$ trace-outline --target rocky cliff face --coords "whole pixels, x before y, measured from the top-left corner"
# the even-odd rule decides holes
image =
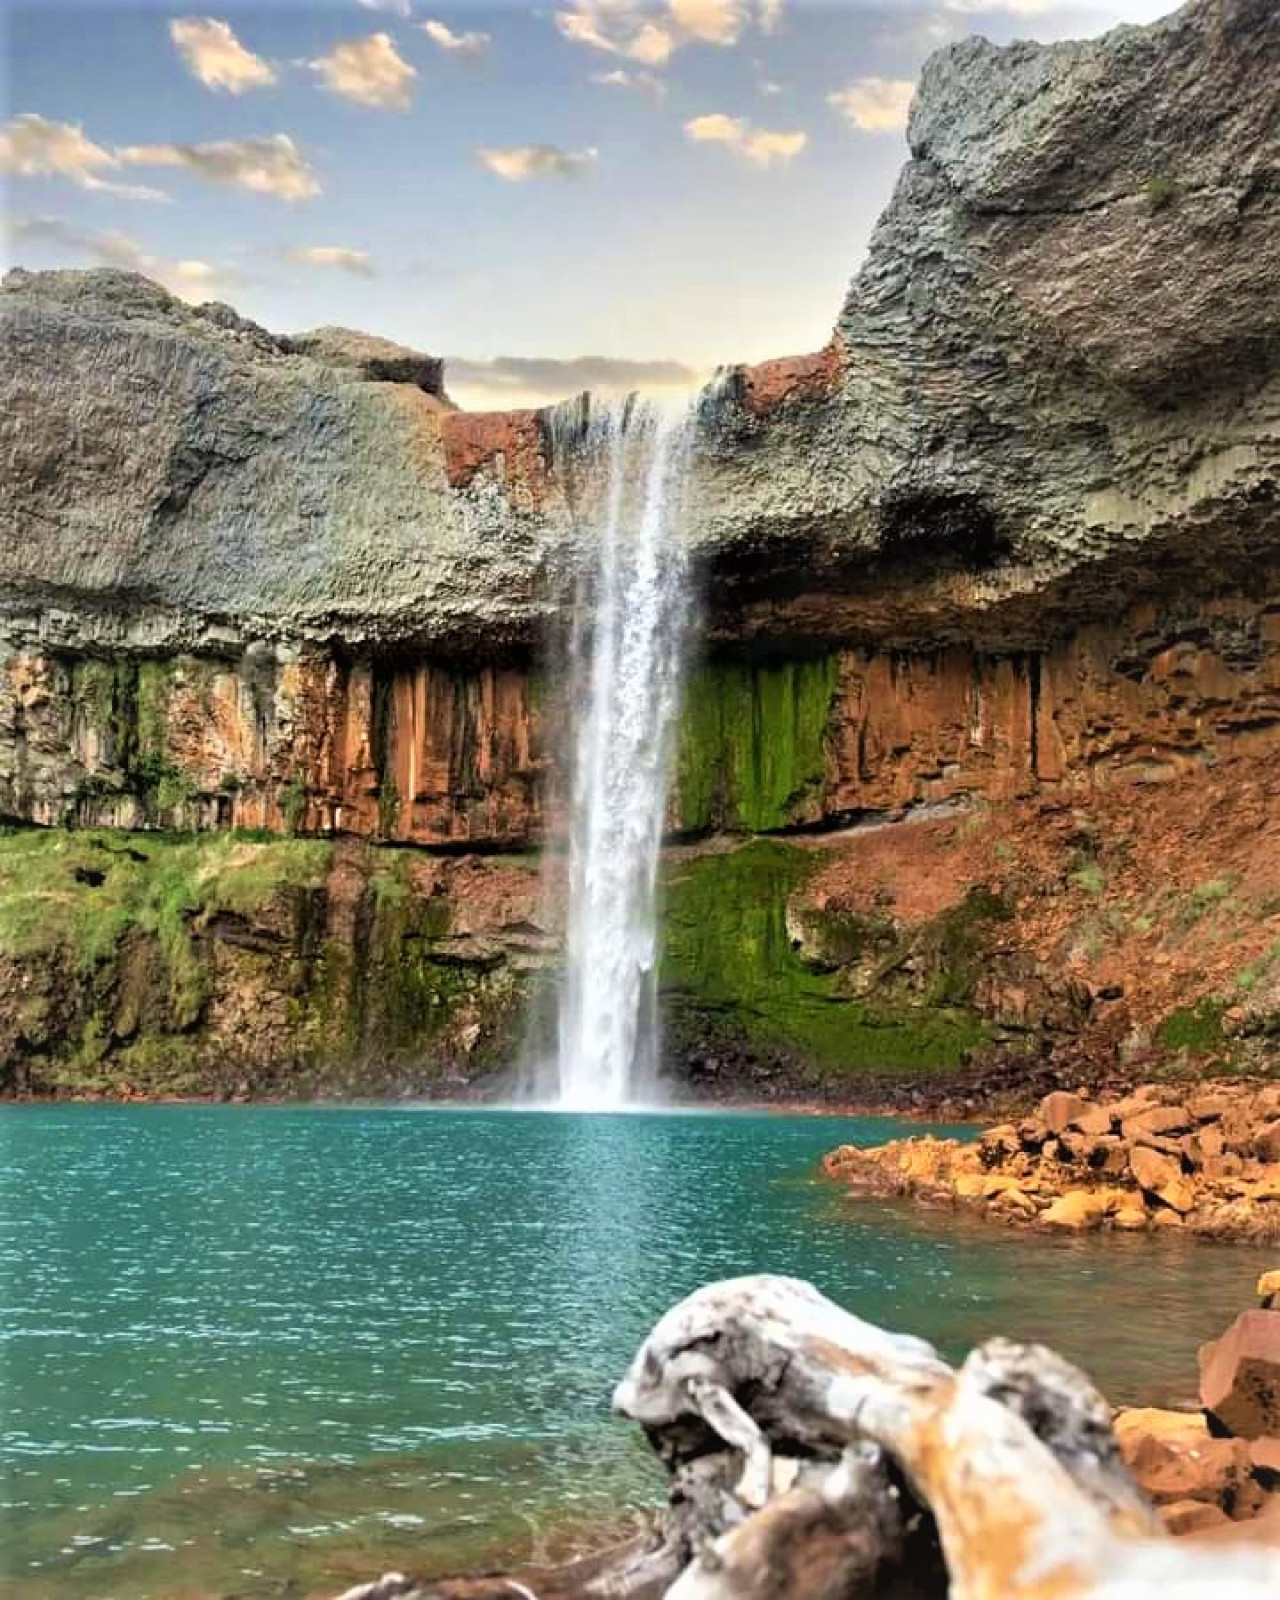
[[[824,352],[737,371],[705,405],[691,467],[688,529],[704,585],[707,657],[690,683],[671,826],[688,836],[825,828],[938,802],[1027,801],[1189,781],[1224,761],[1265,758],[1280,723],[1280,16],[1270,0],[1195,0],[1165,22],[1082,45],[993,47],[974,39],[931,60],[911,119],[911,158]],[[537,663],[591,535],[581,407],[476,416],[455,410],[432,358],[337,329],[279,338],[217,305],[187,308],[144,280],[113,272],[12,273],[3,287],[0,437],[0,812],[11,821],[134,828],[255,829],[487,850],[536,845],[553,810],[561,717]]]

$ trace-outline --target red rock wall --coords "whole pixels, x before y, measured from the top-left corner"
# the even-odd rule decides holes
[[[1227,756],[1275,748],[1280,742],[1280,608],[1231,596],[1182,611],[1146,605],[1134,609],[1116,626],[1093,625],[1039,653],[993,658],[959,647],[928,654],[842,653],[828,746],[825,805],[829,812],[876,810],[972,794],[1000,800],[1049,786],[1077,789],[1121,783],[1157,784]]]
[[[327,654],[259,648],[235,659],[187,658],[113,662],[17,650],[0,671],[0,814],[48,824],[227,826],[343,832],[430,845],[516,847],[535,842],[543,824],[549,739],[531,672],[519,664],[458,668],[423,660],[349,662]],[[1125,783],[1158,784],[1203,764],[1280,746],[1280,606],[1236,596],[1191,605],[1134,608],[1117,626],[1091,626],[1040,651],[998,658],[958,646],[932,653],[892,654],[850,650],[839,652],[819,796],[806,786],[804,822],[970,796],[1000,800],[1046,787],[1076,789]]]

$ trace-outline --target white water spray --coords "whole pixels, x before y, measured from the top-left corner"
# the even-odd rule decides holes
[[[603,411],[593,424],[590,444],[606,470],[594,575],[576,596],[570,709],[573,746],[566,965],[559,998],[557,1054],[543,1094],[566,1109],[601,1110],[653,1103],[658,1098],[657,935],[657,872],[668,797],[688,608],[688,566],[680,527],[692,409],[671,415],[635,400]]]

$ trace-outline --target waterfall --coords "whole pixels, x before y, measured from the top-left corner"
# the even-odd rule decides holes
[[[566,1108],[601,1110],[653,1102],[658,1096],[659,1043],[657,1008],[657,877],[679,703],[689,588],[686,551],[680,524],[693,410],[668,411],[634,398],[599,412],[587,444],[602,473],[592,571],[581,577],[576,597],[571,658],[569,714],[572,743],[566,962],[558,1002],[556,1057],[543,1096]]]

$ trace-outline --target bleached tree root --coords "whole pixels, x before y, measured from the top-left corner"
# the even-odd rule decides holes
[[[645,1340],[615,1394],[615,1408],[641,1425],[673,1477],[669,1507],[655,1536],[557,1571],[417,1586],[395,1576],[350,1592],[343,1600],[800,1600],[1280,1600],[1280,1554],[1274,1549],[1213,1546],[1170,1540],[1123,1465],[1111,1429],[1110,1407],[1082,1374],[1048,1349],[993,1339],[955,1370],[921,1339],[886,1332],[849,1314],[800,1280],[760,1275],[701,1289],[665,1314]]]
[[[921,1340],[884,1332],[837,1307],[803,1281],[755,1276],[703,1288],[664,1315],[644,1342],[615,1397],[616,1408],[641,1424],[664,1457],[677,1460],[697,1445],[698,1424],[738,1451],[744,1464],[737,1495],[755,1507],[776,1456],[840,1457],[819,1492],[841,1505],[849,1446],[875,1445],[936,1524],[952,1600],[1259,1600],[1280,1595],[1280,1558],[1274,1551],[1210,1549],[1168,1540],[1117,1456],[1105,1403],[1085,1377],[1049,1351],[997,1341],[980,1349],[956,1372]],[[747,1550],[767,1539],[765,1520],[783,1507],[766,1496],[763,1506],[698,1553],[670,1592],[674,1600],[762,1600],[777,1592]],[[798,1599],[812,1592],[798,1583],[788,1592]]]

